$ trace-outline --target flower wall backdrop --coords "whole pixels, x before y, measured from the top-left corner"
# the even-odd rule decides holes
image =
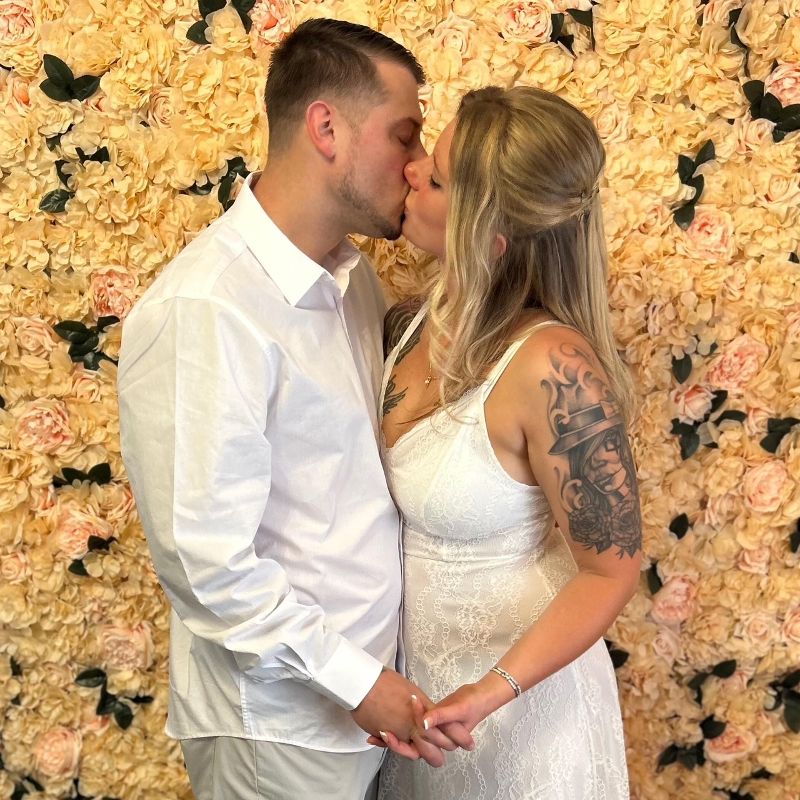
[[[119,455],[114,373],[122,322],[136,299],[175,252],[227,207],[242,176],[262,166],[266,152],[262,95],[269,49],[305,17],[327,15],[372,25],[403,42],[418,55],[430,79],[422,94],[429,143],[448,121],[463,91],[492,82],[533,84],[564,95],[592,116],[608,150],[602,193],[611,259],[611,298],[619,341],[635,375],[642,406],[633,432],[642,490],[647,566],[640,591],[607,636],[620,682],[634,798],[798,800],[800,791],[800,271],[800,0],[485,0],[333,0],[323,3],[276,0],[17,0],[0,0],[0,263],[0,574],[0,797],[189,798],[178,746],[163,735],[167,688],[167,608],[155,578]],[[407,246],[365,242],[387,284],[398,298],[414,292],[427,268]]]

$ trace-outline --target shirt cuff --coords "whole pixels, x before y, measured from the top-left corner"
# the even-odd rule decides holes
[[[348,710],[356,708],[374,685],[384,667],[382,663],[344,638],[341,638],[331,658],[312,680],[311,684],[316,691]]]

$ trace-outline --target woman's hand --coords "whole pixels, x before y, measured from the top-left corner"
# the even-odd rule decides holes
[[[424,715],[423,727],[426,731],[439,727],[460,722],[470,733],[474,727],[498,708],[515,698],[514,691],[506,681],[495,673],[490,672],[477,683],[464,685],[443,699]]]

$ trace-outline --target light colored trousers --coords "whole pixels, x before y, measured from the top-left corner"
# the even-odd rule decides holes
[[[354,753],[331,753],[286,744],[230,737],[207,737],[181,740],[181,745],[192,788],[197,800],[374,800],[377,794],[377,774],[385,752],[381,747]]]

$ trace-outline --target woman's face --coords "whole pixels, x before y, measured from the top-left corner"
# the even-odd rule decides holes
[[[446,225],[450,168],[449,156],[455,125],[454,120],[444,129],[435,146],[431,155],[408,163],[405,168],[405,176],[411,188],[405,201],[405,213],[402,230],[403,235],[417,247],[432,254],[443,262],[446,246]]]

